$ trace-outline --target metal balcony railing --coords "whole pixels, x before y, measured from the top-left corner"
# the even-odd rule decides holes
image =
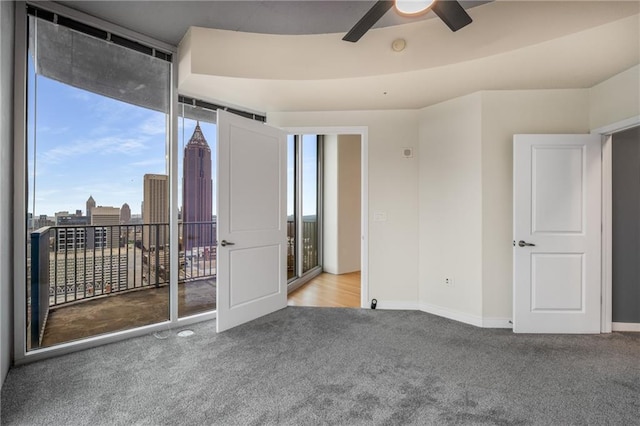
[[[49,309],[69,304],[141,289],[168,285],[170,276],[169,223],[156,224],[63,226],[44,227],[30,233],[30,248],[27,262],[28,326],[30,330],[30,348],[36,348],[40,346]],[[180,283],[201,279],[215,279],[217,274],[216,221],[202,222],[178,223],[179,261],[178,278]],[[305,219],[303,223],[302,248],[302,264],[304,273],[318,265],[318,221]],[[289,221],[287,225],[288,237],[288,268],[295,273],[295,221]]]
[[[41,228],[31,233],[27,275],[28,285],[28,312],[31,348],[39,347],[49,308],[119,293],[152,287],[160,287],[169,283],[170,262],[169,239],[169,225],[165,223],[152,224],[128,225],[56,226]],[[216,221],[206,222],[180,223],[178,228],[180,245],[179,256],[179,283],[204,278],[216,278]]]
[[[302,267],[303,273],[313,268],[319,264],[318,253],[318,224],[317,220],[312,220],[305,218],[302,224],[303,235],[302,236]],[[291,278],[296,275],[296,243],[295,239],[296,231],[296,224],[294,220],[288,220],[287,225],[287,257],[288,277]]]

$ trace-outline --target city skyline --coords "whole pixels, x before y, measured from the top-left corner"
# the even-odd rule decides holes
[[[83,210],[86,215],[85,201],[91,194],[101,206],[121,206],[126,203],[130,206],[132,215],[140,215],[143,198],[143,174],[166,174],[166,114],[143,108],[70,86],[38,75],[37,91],[33,89],[29,103],[28,150],[28,212],[35,217],[42,215],[53,217],[56,212]],[[181,177],[183,149],[186,143],[183,138],[195,129],[196,121],[180,118],[178,125],[179,145],[178,172]],[[216,124],[200,122],[201,127],[211,144],[216,144]],[[30,87],[35,87],[35,75],[31,64]],[[182,189],[179,181],[178,198],[181,206]],[[34,204],[34,176],[35,180],[35,209]]]
[[[37,90],[31,90],[28,114],[28,183],[27,212],[35,218],[42,216],[54,217],[57,212],[82,210],[91,195],[100,206],[130,206],[132,217],[142,217],[143,181],[145,174],[168,174],[166,160],[166,114],[126,103],[64,84],[42,76],[38,76]],[[182,177],[184,149],[197,124],[195,120],[180,117],[178,121],[178,207],[183,208]],[[217,145],[217,125],[200,120],[200,129],[212,147]],[[304,196],[303,216],[316,214],[316,200]],[[212,215],[217,215],[215,171],[212,170]],[[287,197],[287,214],[292,214],[293,192],[289,187]],[[315,158],[305,155],[303,161],[305,168],[310,169]],[[30,86],[35,88],[33,66],[29,60],[31,69],[29,74]],[[216,164],[216,149],[211,149],[212,166]],[[314,184],[304,175],[303,186],[309,187]],[[291,162],[287,175],[293,176]]]

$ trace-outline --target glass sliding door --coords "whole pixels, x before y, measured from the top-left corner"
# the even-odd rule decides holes
[[[169,174],[167,159],[171,64],[169,55],[93,28],[30,7],[27,70],[27,153],[24,166],[27,170],[26,241],[26,331],[27,351],[169,320]]]
[[[322,148],[321,137],[317,135],[290,135],[288,142],[288,219],[288,234],[289,250],[288,254],[289,278],[290,282],[294,282],[308,274],[321,268],[321,196],[321,158]]]
[[[216,175],[216,147],[217,143],[216,112],[180,103],[179,109],[180,116],[179,125],[179,227],[179,265],[178,310],[179,317],[184,317],[216,309],[216,278],[217,274],[216,223],[217,212],[215,179]]]

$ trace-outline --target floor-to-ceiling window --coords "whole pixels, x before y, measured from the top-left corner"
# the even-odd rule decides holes
[[[319,251],[320,252],[319,246],[320,242],[319,237],[319,211],[318,207],[319,197],[319,169],[318,165],[319,161],[319,144],[317,135],[302,135],[301,150],[302,178],[301,183],[302,187],[301,196],[301,220],[302,270],[303,274],[320,265]]]
[[[321,167],[322,149],[321,136],[308,134],[304,135],[289,135],[288,144],[288,212],[288,277],[290,281],[303,277],[321,269],[321,216],[320,212],[321,198]]]
[[[217,245],[216,219],[217,215],[216,196],[216,147],[217,143],[216,112],[186,103],[183,98],[179,108],[180,119],[178,129],[179,146],[178,150],[179,202],[179,269],[178,310],[179,318],[216,309]]]
[[[171,55],[69,19],[30,6],[28,22],[26,155],[27,185],[25,232],[26,260],[26,350],[44,347],[169,320],[169,192],[170,176],[168,160],[171,71]]]

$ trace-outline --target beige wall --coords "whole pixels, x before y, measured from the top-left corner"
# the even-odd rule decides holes
[[[588,89],[570,90],[504,91],[481,92],[422,109],[420,119],[420,168],[419,172],[420,204],[419,228],[420,242],[420,304],[426,310],[463,320],[479,325],[508,326],[512,308],[512,137],[519,133],[587,133],[589,112]],[[445,285],[445,277],[454,280],[452,285]]]
[[[269,124],[285,127],[367,126],[368,130],[368,229],[369,233],[368,250],[369,298],[378,298],[378,306],[413,308],[417,307],[418,293],[418,232],[418,165],[417,158],[405,159],[402,155],[402,147],[418,147],[418,110],[396,110],[389,111],[273,112],[268,114]],[[387,221],[373,221],[373,212],[384,212],[387,216]]]
[[[338,140],[338,180],[339,184],[338,191],[338,202],[339,206],[338,213],[338,267],[337,274],[360,271],[361,219],[361,187],[360,183],[361,177],[361,158],[360,135],[339,135]]]
[[[446,315],[464,315],[480,318],[482,311],[482,265],[481,251],[482,247],[481,140],[481,95],[477,93],[421,109],[419,129],[420,146],[419,153],[419,230],[420,246],[419,269],[419,301],[424,310]],[[452,278],[454,285],[444,285],[445,277]]]
[[[324,157],[323,238],[323,267],[325,271],[334,274],[342,274],[360,270],[360,237],[361,233],[360,206],[361,155],[359,135],[326,135],[324,139]]]
[[[482,154],[480,160],[482,164],[482,301],[482,309],[483,321],[512,318],[512,236],[513,194],[512,188],[513,176],[513,135],[532,133],[589,133],[588,119],[589,113],[588,90],[584,89],[574,90],[548,90],[498,91],[482,92]]]
[[[325,272],[336,274],[338,273],[338,167],[338,135],[324,135],[323,168],[323,235],[322,245],[323,249],[322,265]]]
[[[640,65],[635,66],[612,77],[591,88],[590,93],[590,129],[595,129],[621,121],[628,118],[640,116]]]
[[[507,326],[512,314],[512,137],[519,133],[588,133],[594,126],[594,102],[610,100],[611,93],[621,94],[634,90],[636,83],[629,78],[635,68],[589,89],[485,91],[440,103],[420,110],[339,112],[269,113],[271,124],[283,127],[312,126],[367,126],[369,130],[369,270],[370,298],[377,297],[381,306],[403,307],[420,306],[426,310],[484,326]],[[634,94],[628,95],[623,102],[628,108],[606,109],[606,119],[597,117],[596,122],[604,126],[625,119],[632,110]],[[403,159],[400,150],[406,146],[416,147],[417,159]],[[375,212],[387,212],[387,221],[373,221]],[[446,277],[453,279],[453,286],[443,284]]]

